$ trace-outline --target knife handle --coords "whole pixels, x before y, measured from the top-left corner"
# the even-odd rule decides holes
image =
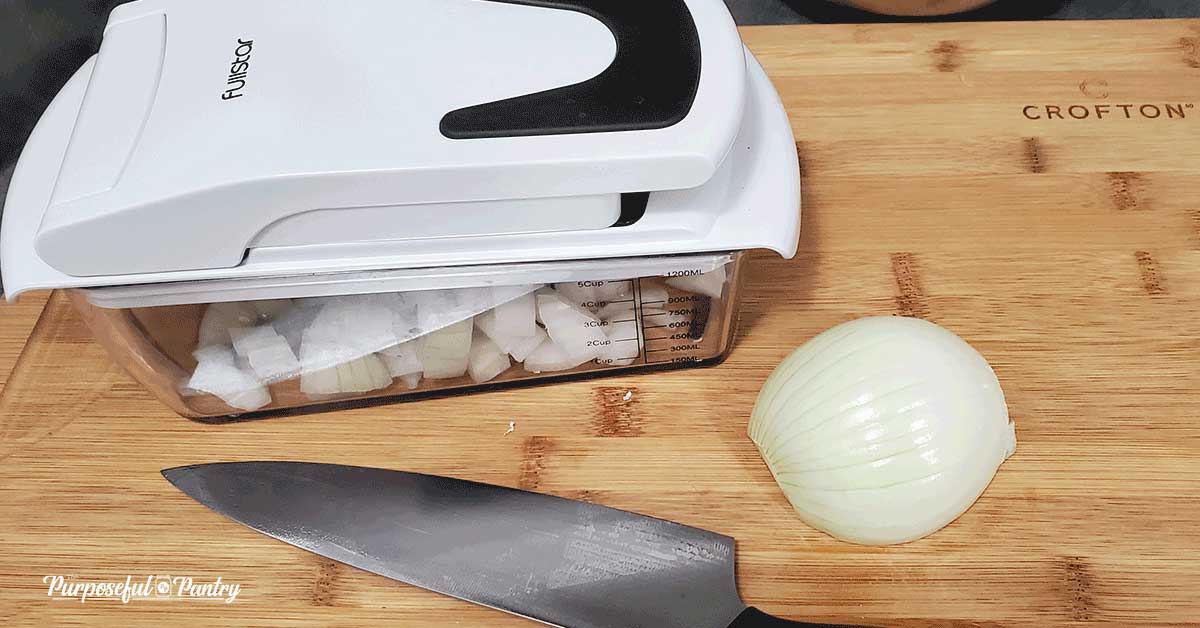
[[[728,628],[871,628],[863,626],[840,624],[797,622],[775,617],[749,606],[734,621]]]

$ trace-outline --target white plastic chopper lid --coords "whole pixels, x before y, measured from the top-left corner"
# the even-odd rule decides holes
[[[79,70],[40,121],[13,176],[0,242],[0,263],[8,296],[35,288],[121,285],[394,268],[630,256],[767,247],[791,256],[798,230],[798,182],[790,126],[766,77],[743,49],[731,19],[720,0],[613,3],[584,0],[371,0],[351,4],[331,2],[141,0],[113,11],[100,53]],[[651,192],[643,218],[628,226],[613,227],[634,192]]]

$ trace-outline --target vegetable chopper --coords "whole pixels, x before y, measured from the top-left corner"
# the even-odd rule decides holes
[[[386,387],[377,361],[390,367],[407,344],[425,377],[412,386],[419,393],[475,385],[457,367],[464,349],[494,366],[541,349],[543,371],[497,372],[488,382],[651,365],[650,351],[668,354],[671,365],[720,359],[731,343],[743,250],[763,248],[794,256],[799,232],[799,174],[790,123],[765,73],[742,43],[721,0],[612,3],[595,0],[373,0],[350,4],[331,2],[139,0],[112,11],[100,51],[69,80],[34,130],[14,173],[0,230],[0,267],[9,299],[31,289],[66,288],[112,354],[179,413],[212,416],[406,392],[392,369]],[[657,350],[651,328],[668,330],[670,350]],[[229,392],[253,383],[252,402]],[[618,339],[637,350],[603,353]],[[331,368],[349,382],[328,384]]]

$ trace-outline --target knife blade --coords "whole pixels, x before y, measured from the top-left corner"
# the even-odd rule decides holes
[[[451,478],[372,468],[297,462],[245,462],[182,466],[161,471],[166,479],[201,504],[259,532],[330,559],[406,583],[562,628],[757,628],[769,626],[807,626],[837,628],[842,625],[797,623],[775,618],[743,604],[734,579],[734,540],[719,534],[655,518],[563,498]]]

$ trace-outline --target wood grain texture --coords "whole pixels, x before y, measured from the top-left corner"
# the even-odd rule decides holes
[[[0,305],[0,392],[2,392],[9,376],[13,369],[25,345],[27,339],[38,319],[49,296],[48,292],[24,296],[15,303]]]
[[[1189,109],[1186,119],[1027,120],[1023,106],[1200,102],[1194,44],[1200,21],[790,27],[745,29],[744,35],[775,81],[792,116],[804,171],[805,216],[801,252],[793,261],[759,253],[751,262],[739,343],[726,363],[717,368],[631,376],[221,426],[198,425],[171,414],[111,363],[61,296],[52,300],[0,398],[0,622],[7,626],[84,625],[163,626],[532,626],[527,622],[365,574],[261,537],[192,503],[157,475],[162,467],[217,460],[298,459],[409,469],[529,488],[626,508],[736,536],[741,590],[747,600],[786,617],[910,626],[1185,626],[1200,621],[1200,358],[1200,115]],[[902,313],[943,323],[982,350],[1002,379],[1020,444],[980,501],[958,521],[928,539],[899,547],[867,548],[836,542],[797,521],[745,434],[745,423],[761,381],[790,350],[825,328],[861,315]],[[236,603],[49,601],[41,578],[50,573],[100,580],[168,573],[237,582],[245,587]],[[5,323],[5,343],[25,332]]]

